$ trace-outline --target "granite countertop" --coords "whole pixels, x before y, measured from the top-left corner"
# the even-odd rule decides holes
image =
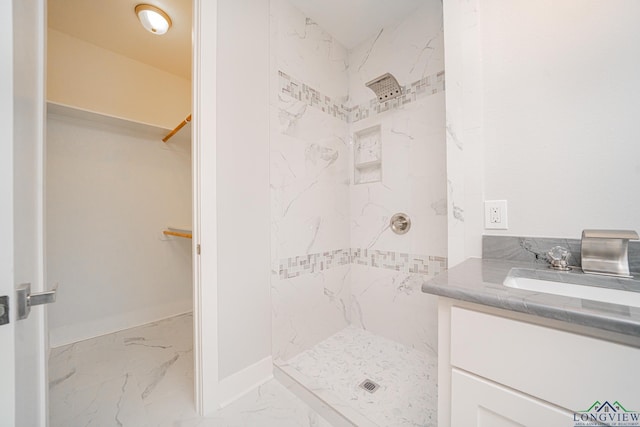
[[[633,336],[640,337],[640,308],[555,295],[507,287],[502,284],[512,268],[536,269],[542,274],[551,271],[545,266],[519,261],[511,261],[471,258],[424,283],[422,287],[422,292],[450,298],[572,323]],[[573,273],[588,278],[581,273]]]

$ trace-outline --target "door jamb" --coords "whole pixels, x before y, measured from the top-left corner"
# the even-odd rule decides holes
[[[207,415],[219,408],[217,395],[219,388],[218,363],[217,229],[216,190],[216,83],[217,25],[217,0],[193,0],[192,105],[193,116],[192,123],[193,255],[194,341],[194,392],[196,410],[201,415]]]

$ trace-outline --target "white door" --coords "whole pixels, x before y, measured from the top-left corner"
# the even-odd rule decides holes
[[[0,384],[0,426],[47,426],[46,383],[46,327],[44,306],[33,307],[27,319],[17,321],[16,286],[22,283],[31,283],[32,292],[40,292],[43,288],[43,168],[44,112],[44,57],[45,15],[44,0],[0,1],[0,222],[3,226],[0,242],[0,296],[9,296],[9,324],[0,325],[0,363],[5,373]]]

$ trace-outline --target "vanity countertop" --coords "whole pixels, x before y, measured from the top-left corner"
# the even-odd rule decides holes
[[[424,283],[422,287],[422,292],[450,298],[572,323],[633,336],[640,337],[640,308],[555,295],[507,287],[502,284],[512,268],[520,268],[537,269],[549,271],[547,267],[519,261],[509,261],[471,258]]]

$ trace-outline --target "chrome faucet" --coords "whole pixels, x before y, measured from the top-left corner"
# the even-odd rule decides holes
[[[585,273],[599,274],[623,277],[632,277],[629,272],[628,257],[628,240],[638,240],[639,236],[635,231],[627,230],[583,230],[582,235],[581,248],[582,268]]]
[[[572,269],[569,265],[569,260],[571,253],[565,248],[561,246],[556,246],[547,251],[547,259],[550,264],[550,268],[561,271],[568,271]]]

